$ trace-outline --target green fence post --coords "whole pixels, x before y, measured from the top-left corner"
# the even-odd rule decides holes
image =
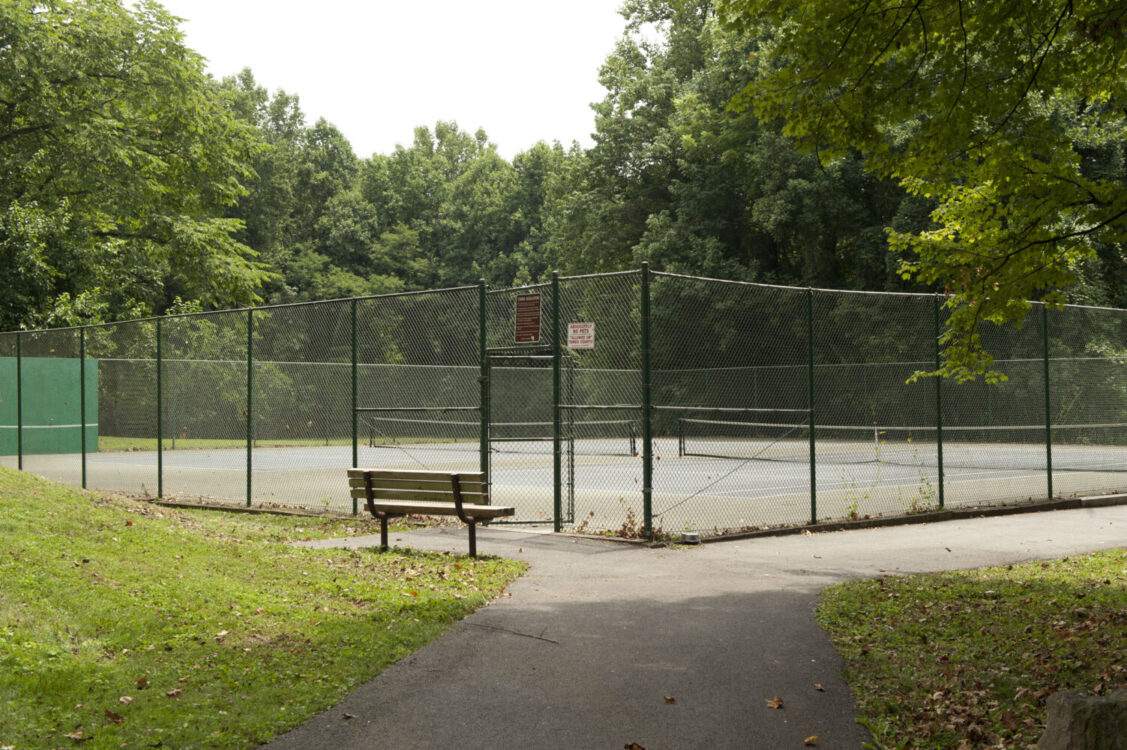
[[[807,294],[808,392],[809,448],[810,480],[810,524],[817,523],[816,478],[816,449],[814,399],[814,335],[813,312],[813,289],[808,287]]]
[[[486,281],[480,278],[478,282],[479,328],[479,412],[480,423],[479,430],[479,470],[483,473],[487,488],[490,480],[489,441],[489,367],[487,351],[487,317],[486,313],[487,293]]]
[[[942,377],[936,374],[935,381],[937,440],[938,488],[938,508],[943,509],[945,505],[943,446],[942,393]],[[937,372],[941,366],[941,359],[940,338],[941,334],[940,319],[940,306],[938,294],[933,297],[934,334],[935,340],[935,365]]]
[[[357,299],[353,298],[350,305],[351,315],[351,412],[352,466],[358,468],[358,425],[357,421],[358,395],[358,304]],[[352,497],[352,515],[358,515],[358,498]]]
[[[560,292],[558,271],[553,271],[551,284],[552,292],[551,325],[552,367],[553,389],[552,395],[553,403],[553,516],[554,532],[562,531],[562,444],[561,433],[562,429],[561,416],[561,350],[559,332],[559,296]]]
[[[157,462],[158,476],[157,491],[158,499],[163,499],[163,412],[162,357],[162,322],[159,317],[156,321],[156,402]]]
[[[1044,375],[1045,411],[1046,458],[1047,472],[1047,482],[1048,498],[1052,500],[1053,494],[1052,459],[1052,450],[1050,372],[1050,357],[1048,327],[1047,305],[1041,303],[1042,320]]]
[[[253,394],[253,309],[247,309],[247,394],[246,417],[246,507],[252,507],[252,462],[253,418],[252,414]]]
[[[87,484],[86,428],[85,367],[85,328],[80,328],[80,351],[79,374],[80,433],[81,451],[81,487],[86,490]]]
[[[22,430],[23,426],[22,421],[22,336],[20,332],[16,332],[17,367],[16,389],[17,409],[17,468],[22,471],[23,469]]]
[[[643,262],[641,270],[641,337],[642,413],[643,507],[643,533],[646,539],[653,539],[652,476],[653,470],[652,439],[652,393],[651,370],[650,271],[648,262]]]

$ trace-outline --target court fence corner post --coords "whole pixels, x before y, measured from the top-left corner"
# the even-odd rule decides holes
[[[1043,350],[1044,393],[1045,409],[1046,470],[1048,499],[1053,499],[1052,436],[1050,362],[1050,345],[1049,341],[1047,305],[1042,301],[1041,307]]]
[[[162,318],[156,318],[156,360],[155,364],[156,370],[156,426],[157,448],[157,499],[163,499],[163,394],[162,371]]]
[[[86,373],[85,369],[86,351],[85,327],[80,327],[79,332],[79,409],[80,415],[79,426],[81,449],[81,485],[82,489],[87,489],[86,410]]]
[[[22,408],[22,332],[16,331],[16,349],[17,359],[16,382],[17,420],[17,469],[23,471],[23,431]]]
[[[653,477],[652,404],[651,335],[651,295],[649,262],[643,262],[641,269],[641,297],[640,304],[641,330],[642,422],[642,444],[643,480],[642,484],[643,504],[643,534],[646,539],[653,540],[653,512],[652,499]]]
[[[253,308],[247,308],[247,387],[246,416],[246,507],[252,507],[252,465],[253,421],[252,407],[253,403],[253,335],[254,331]]]
[[[810,485],[810,523],[814,525],[817,521],[816,457],[815,412],[814,408],[815,402],[814,333],[813,308],[813,288],[807,288],[807,362],[808,410]]]
[[[939,295],[937,293],[933,298],[933,316],[935,347],[935,365],[937,373],[935,377],[936,423],[937,474],[938,488],[938,509],[942,510],[945,506],[945,487],[943,441],[943,423],[942,384],[943,378],[938,372],[942,365],[940,340],[941,336],[940,307]]]
[[[353,298],[350,305],[351,325],[351,437],[352,445],[351,464],[353,468],[358,467],[358,418],[357,414],[358,402],[358,300]],[[358,515],[358,498],[352,497],[352,515]]]
[[[478,288],[478,333],[479,367],[479,470],[484,476],[485,485],[490,491],[491,496],[489,448],[489,427],[490,421],[489,398],[490,392],[489,379],[490,375],[487,348],[487,287],[485,279],[479,279],[477,284]]]
[[[551,305],[552,388],[553,422],[553,528],[556,533],[562,531],[562,431],[561,408],[561,348],[559,320],[559,299],[560,291],[558,271],[553,271],[551,279],[552,300]]]

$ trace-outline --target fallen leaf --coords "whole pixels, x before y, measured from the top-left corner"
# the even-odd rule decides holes
[[[824,692],[824,688],[821,684],[815,683],[813,686],[814,690],[821,692]]]
[[[624,750],[646,750],[642,745],[632,742],[624,745]]]
[[[180,688],[176,688],[165,693],[167,697],[176,698],[180,696],[182,692]]]
[[[64,737],[77,741],[84,741],[90,738],[84,737],[82,730],[78,730],[73,733],[65,734]]]
[[[148,688],[148,681],[146,677],[140,677],[135,683],[138,688],[143,689]]]
[[[107,709],[104,712],[105,717],[111,721],[112,723],[120,725],[125,723],[125,718]]]
[[[669,704],[674,704],[676,701],[675,697],[669,696],[664,696],[664,701]]]
[[[348,720],[356,717],[355,716],[349,713],[343,713],[342,715],[342,719]]]
[[[783,707],[783,703],[782,699],[776,696],[772,699],[767,699],[766,702],[767,707],[774,709],[780,709]]]
[[[128,696],[121,696],[118,700],[120,704],[127,705],[133,701],[132,697]]]
[[[809,746],[813,746],[816,740],[818,739],[819,735],[813,735],[808,737],[803,740],[804,745]]]
[[[178,682],[183,683],[189,681],[189,677],[187,676],[183,676],[178,679]]]
[[[223,631],[218,632],[215,637],[216,637],[217,639],[222,638],[229,634],[227,633],[230,631],[225,630],[221,630]]]
[[[126,520],[125,524],[126,526],[130,526],[134,525],[132,520]]]

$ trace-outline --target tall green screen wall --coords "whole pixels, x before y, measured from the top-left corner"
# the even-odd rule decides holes
[[[82,449],[81,421],[86,423],[86,452],[96,452],[98,445],[98,362],[87,358],[85,365],[85,420],[80,420],[81,396],[78,387],[80,376],[80,360],[73,358],[24,357],[19,361],[13,357],[0,357],[0,455],[15,455],[19,449],[18,425],[21,411],[17,404],[17,366],[19,370],[19,388],[22,405],[22,451],[24,455],[80,453]]]

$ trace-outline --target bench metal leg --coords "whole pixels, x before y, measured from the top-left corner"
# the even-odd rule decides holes
[[[471,520],[468,525],[469,531],[469,553],[471,557],[476,558],[476,522]]]
[[[381,540],[381,547],[384,551],[388,549],[388,514],[384,513],[380,513],[379,516],[381,524],[380,534]]]

